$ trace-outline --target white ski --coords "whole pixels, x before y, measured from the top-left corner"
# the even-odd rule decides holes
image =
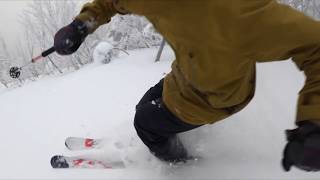
[[[75,151],[79,150],[94,149],[98,149],[102,147],[103,145],[103,139],[93,139],[89,138],[75,137],[67,137],[65,141],[65,146],[70,150]]]
[[[52,157],[50,162],[52,167],[56,169],[76,168],[101,169],[118,169],[125,168],[125,164],[121,161],[107,162],[100,161],[98,160],[81,157],[77,156],[78,157],[71,157],[60,155],[56,155]]]

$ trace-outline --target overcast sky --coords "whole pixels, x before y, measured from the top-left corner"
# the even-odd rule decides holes
[[[26,5],[31,1],[27,0],[0,0],[0,22],[1,26],[0,31],[0,35],[5,37],[6,40],[9,44],[11,49],[12,47],[18,38],[19,34],[21,37],[21,28],[19,24],[19,16],[21,15],[21,11],[28,6]]]

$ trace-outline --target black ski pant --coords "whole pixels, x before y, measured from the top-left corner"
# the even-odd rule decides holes
[[[177,133],[188,131],[195,128],[200,127],[194,125],[188,124],[184,122],[171,113],[165,105],[162,100],[163,83],[163,79],[157,84],[148,90],[137,105],[136,108],[136,112],[134,121],[134,125],[138,135],[146,146],[149,148],[152,153],[161,155],[162,154],[168,152],[169,144],[168,142],[170,138],[175,137]]]

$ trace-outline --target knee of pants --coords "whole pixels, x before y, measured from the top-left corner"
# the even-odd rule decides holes
[[[149,126],[151,125],[149,121],[150,121],[150,118],[152,118],[154,114],[152,113],[156,112],[154,110],[154,105],[151,101],[143,104],[137,104],[136,107],[136,111],[134,119],[134,127],[138,130],[143,129],[141,128],[146,129],[150,128]],[[153,102],[158,101],[156,100],[152,100]]]
[[[138,134],[139,134],[139,133],[142,129],[142,124],[144,124],[142,121],[144,120],[142,111],[139,107],[136,111],[134,119],[134,124],[133,124]]]
[[[138,132],[140,128],[139,123],[138,125],[138,120],[137,116],[135,116],[133,126],[134,124],[134,127],[136,130]]]
[[[137,134],[142,141],[148,146],[150,143],[154,141],[154,135],[150,132],[148,131],[148,127],[146,127],[146,123],[148,122],[145,122],[146,118],[143,113],[142,110],[137,110],[135,115],[134,122],[134,126],[137,133]]]

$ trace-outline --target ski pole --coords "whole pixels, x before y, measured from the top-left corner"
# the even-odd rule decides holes
[[[53,47],[50,48],[45,51],[41,53],[42,54],[34,58],[33,57],[31,62],[34,63],[39,60],[45,57],[46,57],[54,52],[55,52],[55,48]]]
[[[50,48],[42,52],[41,55],[38,56],[34,58],[32,58],[31,62],[28,63],[20,67],[11,67],[9,71],[10,77],[16,79],[20,77],[22,68],[23,68],[30,65],[31,64],[36,62],[46,57],[54,52],[55,52],[55,48],[53,47]]]

